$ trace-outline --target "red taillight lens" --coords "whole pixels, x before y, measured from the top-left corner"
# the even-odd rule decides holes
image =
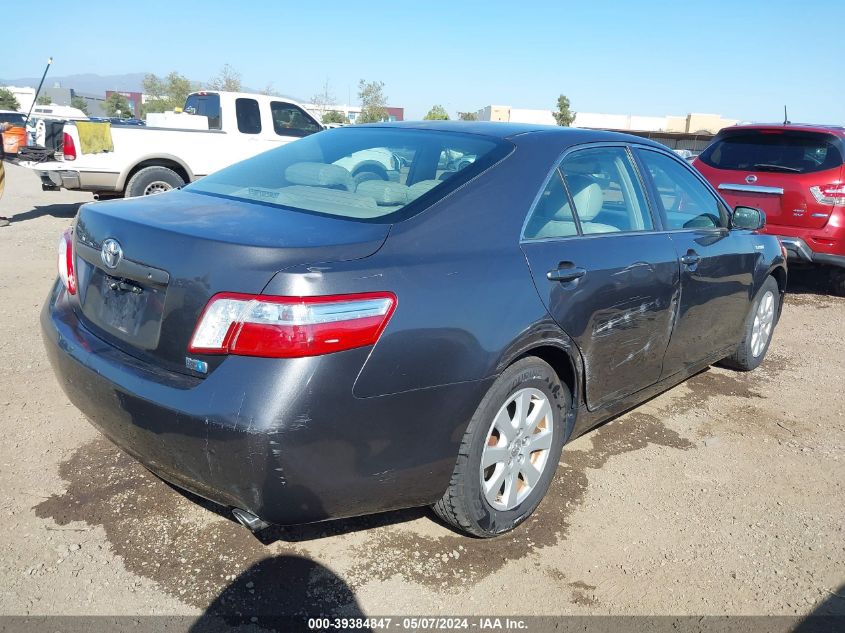
[[[75,144],[72,137],[69,133],[65,132],[63,134],[63,154],[64,160],[69,161],[75,160],[77,156],[76,151]]]
[[[315,356],[374,344],[386,326],[396,306],[396,297],[391,293],[372,293],[311,297],[287,297],[220,293],[211,298],[200,318],[189,345],[189,352],[203,354],[226,354],[283,358]]]
[[[58,243],[58,257],[57,262],[59,275],[66,289],[71,295],[75,295],[77,290],[77,282],[75,274],[74,262],[73,231],[69,228],[64,231]]]
[[[829,184],[810,187],[810,191],[818,203],[828,205],[841,205],[845,206],[845,183],[833,183]]]

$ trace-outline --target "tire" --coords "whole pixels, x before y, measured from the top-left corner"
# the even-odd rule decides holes
[[[527,357],[513,364],[498,377],[480,403],[465,432],[448,490],[432,508],[439,517],[455,529],[477,537],[490,538],[512,530],[532,514],[547,492],[556,471],[564,441],[564,426],[571,403],[571,393],[548,364],[535,357]],[[528,433],[524,427],[521,435],[512,421],[523,417],[536,424],[535,433]],[[541,418],[518,415],[519,403],[530,413],[540,408],[537,415],[547,414]],[[488,452],[493,464],[482,470],[482,457]],[[514,434],[511,443],[504,434],[498,432],[500,426]],[[498,442],[496,446],[488,446],[489,442]]]
[[[138,197],[146,195],[153,195],[161,193],[184,186],[185,182],[179,174],[169,168],[160,166],[149,166],[141,169],[132,176],[127,185],[125,191],[125,197]]]
[[[841,268],[832,269],[830,276],[830,293],[834,296],[845,297],[845,269]]]
[[[389,181],[388,175],[384,169],[372,166],[363,166],[354,173],[353,178],[356,186],[361,183],[367,181],[372,180]]]
[[[743,338],[740,344],[734,353],[719,363],[723,366],[739,371],[750,371],[755,369],[761,364],[765,357],[773,336],[779,313],[780,290],[776,280],[771,276],[766,279],[755,298],[746,320]],[[755,328],[765,328],[768,325],[765,341],[755,337]]]

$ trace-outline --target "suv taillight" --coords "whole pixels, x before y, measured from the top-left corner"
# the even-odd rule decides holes
[[[63,134],[63,154],[64,160],[69,161],[75,160],[77,156],[76,151],[75,144],[72,137],[69,133],[65,132]]]
[[[810,187],[810,191],[817,202],[821,204],[830,205],[841,205],[845,206],[845,183],[831,183],[833,184],[822,185]]]
[[[77,290],[77,283],[74,266],[73,231],[69,228],[64,231],[58,243],[58,256],[57,261],[58,269],[58,273],[66,289],[71,295],[75,295]]]
[[[374,344],[388,323],[397,303],[395,294],[379,292],[343,295],[308,297],[290,297],[221,293],[212,297],[201,315],[189,345],[189,352],[203,354],[224,354],[284,358],[315,356]]]

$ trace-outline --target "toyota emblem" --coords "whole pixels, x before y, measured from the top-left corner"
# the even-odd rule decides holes
[[[123,256],[122,248],[117,240],[110,238],[104,240],[101,247],[101,259],[105,266],[112,269],[116,268],[120,262]]]
[[[757,176],[752,174],[753,175],[748,175],[745,180],[746,180],[746,183],[751,184],[757,182],[758,179]]]

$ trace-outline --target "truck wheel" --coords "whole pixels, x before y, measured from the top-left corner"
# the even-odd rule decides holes
[[[498,377],[480,403],[465,432],[449,487],[433,508],[438,516],[456,529],[474,536],[488,538],[510,531],[531,515],[546,494],[557,468],[564,440],[564,423],[571,404],[570,392],[550,366],[536,357],[527,357],[510,366]]]
[[[750,371],[757,368],[764,359],[770,344],[778,318],[780,295],[780,290],[776,280],[770,275],[763,284],[754,300],[745,324],[744,336],[736,351],[730,356],[718,363],[722,366],[739,371]]]
[[[136,197],[163,193],[179,187],[184,186],[185,182],[179,174],[168,168],[160,166],[150,166],[142,169],[135,173],[129,181],[125,191],[125,197]]]

